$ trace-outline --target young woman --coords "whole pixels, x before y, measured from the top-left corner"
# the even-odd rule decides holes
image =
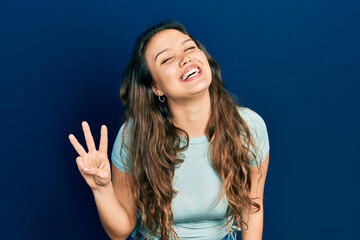
[[[262,239],[263,223],[263,193],[269,158],[269,145],[266,127],[262,118],[255,112],[247,108],[238,106],[223,85],[218,65],[205,49],[202,44],[190,35],[182,25],[176,22],[163,22],[146,30],[138,39],[131,59],[126,69],[120,95],[126,110],[125,122],[118,133],[111,155],[112,163],[112,175],[107,154],[107,127],[102,125],[99,150],[97,150],[87,122],[82,123],[88,151],[87,153],[73,135],[69,135],[69,139],[80,156],[76,160],[79,170],[93,192],[102,224],[111,239],[204,239],[208,240],[231,239],[258,240]]]

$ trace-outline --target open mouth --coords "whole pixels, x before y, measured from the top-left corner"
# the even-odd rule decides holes
[[[192,68],[188,71],[182,76],[182,80],[184,81],[200,73],[200,69],[197,67],[193,67],[195,68]]]

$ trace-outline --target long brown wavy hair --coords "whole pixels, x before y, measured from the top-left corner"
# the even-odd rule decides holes
[[[166,21],[151,27],[138,37],[132,56],[123,76],[123,84],[120,91],[120,97],[125,107],[125,130],[123,136],[123,144],[129,138],[127,149],[127,162],[132,162],[134,174],[131,178],[131,187],[141,218],[141,222],[151,232],[151,236],[157,233],[162,240],[177,239],[177,235],[172,226],[173,217],[171,202],[176,194],[172,182],[175,170],[183,161],[180,157],[180,153],[188,147],[189,137],[187,133],[174,125],[172,115],[166,102],[160,102],[152,90],[153,79],[145,60],[145,51],[148,43],[152,36],[165,29],[175,29],[189,36],[206,55],[212,72],[212,79],[209,89],[211,104],[211,113],[206,129],[206,135],[210,143],[209,148],[214,168],[222,179],[222,193],[219,200],[225,195],[229,205],[226,215],[231,218],[227,222],[228,229],[233,224],[238,228],[246,223],[243,219],[243,215],[253,206],[258,212],[261,206],[249,198],[251,187],[250,166],[251,158],[256,158],[255,154],[250,150],[250,146],[256,148],[248,127],[246,123],[241,117],[234,97],[224,87],[218,65],[205,49],[202,44],[190,35],[182,24],[172,21]],[[187,140],[187,144],[181,148],[180,139],[180,134]]]

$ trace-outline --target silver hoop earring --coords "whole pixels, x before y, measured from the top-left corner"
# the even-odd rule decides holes
[[[159,94],[158,98],[159,96],[159,101],[163,103],[164,101],[165,103],[165,95],[161,96]],[[164,99],[161,98],[162,96],[163,98]]]

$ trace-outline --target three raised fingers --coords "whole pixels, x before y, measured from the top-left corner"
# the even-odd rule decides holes
[[[82,126],[86,142],[89,152],[92,151],[96,151],[95,143],[91,133],[90,128],[87,122],[85,120],[83,123],[82,121]],[[106,125],[102,125],[101,128],[101,134],[99,147],[99,151],[104,153],[107,154],[108,140],[108,134]],[[76,138],[73,134],[69,134],[69,139],[72,144],[79,155],[84,158],[87,153],[80,143],[79,143]]]

